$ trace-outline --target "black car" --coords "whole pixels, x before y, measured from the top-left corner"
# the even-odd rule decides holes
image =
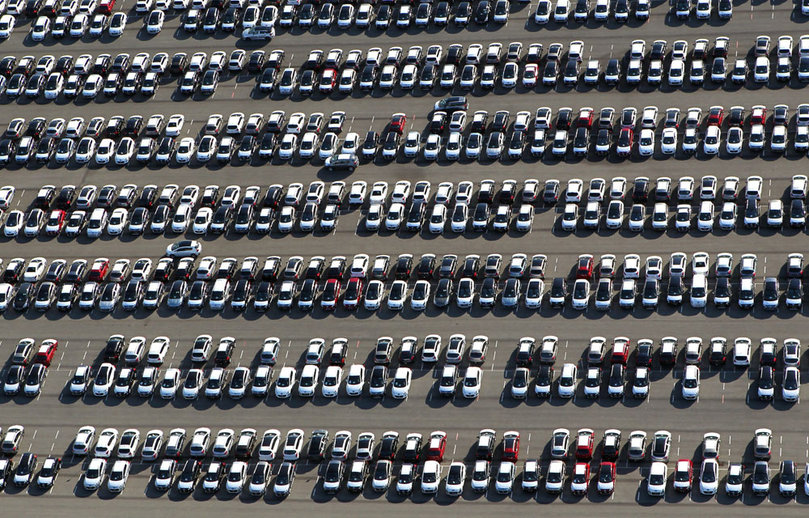
[[[177,481],[184,484],[178,484],[178,491],[188,493],[193,491],[193,486],[198,477],[201,470],[202,463],[200,461],[193,459],[188,459],[184,465],[179,477]]]
[[[487,0],[481,0],[477,5],[475,9],[474,18],[475,22],[482,25],[488,23],[490,18],[491,10],[492,10],[490,2]]]
[[[539,368],[536,378],[537,395],[540,397],[550,397],[550,388],[552,384],[554,375],[554,367],[550,364],[542,364]]]
[[[329,431],[322,429],[313,431],[310,441],[307,454],[310,459],[315,460],[322,460],[324,455],[325,450],[329,442]]]
[[[457,256],[453,255],[445,255],[442,259],[439,269],[438,274],[440,278],[452,278],[455,276],[457,265]]]
[[[387,382],[388,374],[388,368],[384,365],[374,365],[374,366],[371,372],[369,383],[369,387],[373,389],[379,389],[385,387]],[[374,397],[383,397],[380,392],[379,395]],[[376,394],[373,391],[372,394]]]
[[[435,110],[442,110],[448,113],[456,111],[464,111],[468,109],[468,102],[466,96],[452,96],[443,99],[437,102],[434,107]]]
[[[23,385],[25,372],[25,367],[22,365],[12,365],[6,372],[3,393],[7,396],[13,396],[19,393],[20,387]]]
[[[387,433],[384,434],[380,443],[380,447],[378,455],[379,459],[394,461],[398,451],[399,437],[397,433]]]
[[[35,289],[34,283],[24,282],[19,287],[14,297],[12,304],[14,310],[20,312],[27,310],[34,295]]]
[[[14,474],[14,485],[18,487],[24,487],[29,484],[37,466],[37,455],[26,451],[21,457]]]
[[[119,359],[123,349],[125,339],[123,335],[112,335],[107,341],[104,352],[105,361],[113,363],[116,363]]]
[[[774,386],[773,375],[773,367],[768,365],[760,368],[758,383],[758,389],[759,399],[772,399],[772,390]]]
[[[649,179],[645,177],[639,177],[634,180],[633,187],[633,201],[640,203],[645,203],[648,199]]]
[[[435,269],[435,256],[432,254],[424,254],[421,258],[417,267],[416,268],[416,274],[418,279],[426,280],[430,280],[433,278]]]
[[[399,256],[396,265],[394,269],[394,273],[395,279],[400,280],[409,280],[412,270],[413,259],[412,255],[406,254]]]
[[[566,298],[567,292],[567,284],[565,278],[561,277],[555,277],[552,282],[550,293],[551,300],[554,300],[551,303],[551,307],[555,307],[559,308],[564,306],[564,302]],[[562,302],[557,302],[553,299],[558,299]]]

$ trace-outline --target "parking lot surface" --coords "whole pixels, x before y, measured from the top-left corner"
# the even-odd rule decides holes
[[[425,223],[417,232],[366,229],[370,200],[356,207],[343,204],[334,230],[280,232],[277,221],[269,233],[145,232],[141,235],[0,237],[4,268],[13,257],[75,260],[161,258],[174,241],[199,239],[203,256],[244,258],[338,256],[370,255],[456,256],[501,254],[505,265],[514,253],[546,254],[545,292],[556,276],[575,281],[578,256],[614,254],[620,265],[627,254],[664,259],[663,287],[668,285],[670,254],[705,252],[710,255],[709,302],[704,308],[666,303],[664,290],[656,309],[620,309],[615,299],[608,310],[552,308],[546,299],[539,309],[479,306],[415,309],[325,309],[256,310],[168,308],[102,311],[5,310],[0,345],[0,386],[5,384],[19,339],[59,340],[42,389],[35,397],[0,395],[0,429],[21,424],[26,430],[13,461],[32,451],[42,463],[49,455],[62,458],[62,469],[52,488],[4,487],[6,512],[50,515],[76,509],[92,515],[186,512],[206,516],[281,512],[303,516],[438,513],[559,513],[563,515],[656,513],[670,517],[697,509],[728,516],[758,513],[798,516],[809,502],[804,473],[809,461],[809,440],[803,402],[783,399],[783,340],[794,337],[809,343],[802,326],[809,308],[764,310],[761,294],[766,277],[778,277],[782,297],[788,281],[787,255],[805,250],[806,226],[770,228],[762,222],[769,203],[779,198],[789,208],[793,175],[806,174],[806,149],[797,149],[798,113],[807,84],[797,78],[797,44],[808,27],[799,2],[734,2],[732,20],[696,19],[678,20],[668,2],[653,2],[649,21],[603,22],[536,24],[536,2],[511,2],[508,23],[406,29],[281,29],[270,42],[246,41],[234,32],[185,32],[185,10],[168,10],[160,34],[148,35],[133,2],[118,2],[113,10],[130,16],[124,35],[31,41],[31,17],[18,16],[15,32],[0,44],[0,57],[119,54],[223,52],[283,49],[286,67],[301,69],[312,50],[361,50],[439,46],[503,43],[542,44],[545,52],[554,43],[583,42],[581,76],[589,60],[625,60],[633,40],[674,42],[729,37],[728,63],[745,57],[752,67],[757,36],[770,35],[773,70],[767,82],[710,82],[677,86],[628,83],[564,86],[561,75],[556,86],[472,88],[401,89],[302,94],[259,91],[260,74],[224,72],[213,95],[179,93],[181,75],[165,74],[155,95],[99,95],[93,99],[0,98],[0,130],[12,119],[139,116],[183,114],[185,122],[176,140],[191,136],[198,144],[211,114],[286,112],[347,114],[340,136],[387,131],[394,112],[407,115],[402,137],[415,130],[427,142],[435,103],[451,95],[467,96],[469,121],[475,111],[519,113],[549,106],[554,117],[567,106],[575,118],[581,108],[615,108],[617,120],[625,107],[659,107],[653,155],[641,157],[636,143],[628,157],[596,154],[594,132],[585,156],[574,156],[571,144],[561,159],[552,157],[553,130],[549,129],[543,156],[530,156],[528,143],[518,159],[446,158],[407,157],[401,148],[393,159],[361,159],[355,171],[330,171],[320,158],[258,158],[226,161],[110,164],[9,163],[0,171],[0,183],[17,190],[8,210],[30,211],[41,186],[134,185],[260,186],[344,182],[389,182],[452,182],[494,180],[499,189],[505,180],[559,180],[562,193],[570,180],[633,178],[716,178],[762,176],[760,227],[743,227],[744,189],[739,188],[739,222],[733,230],[697,231],[675,231],[676,197],[668,201],[669,228],[659,233],[651,228],[654,199],[645,203],[646,224],[641,232],[607,229],[602,220],[596,229],[561,230],[565,203],[533,203],[531,231],[475,231],[430,233]],[[280,498],[271,491],[282,460],[273,461],[271,482],[264,495],[192,492],[158,491],[154,484],[157,463],[135,456],[124,492],[83,489],[91,455],[77,457],[72,450],[75,433],[84,425],[139,430],[142,441],[149,430],[185,429],[189,439],[197,428],[244,430],[304,430],[304,453],[314,430],[372,432],[379,441],[384,433],[448,433],[438,494],[395,492],[403,455],[396,456],[389,490],[377,493],[367,483],[358,495],[343,487],[335,496],[323,492],[323,476],[331,448],[322,462],[302,457],[290,495]],[[265,337],[279,337],[280,346],[267,397],[206,398],[70,395],[69,384],[79,365],[102,366],[106,341],[112,335],[170,338],[159,372],[179,368],[182,381],[193,367],[202,368],[206,381],[215,363],[193,364],[190,352],[199,334],[237,339],[226,371],[248,366],[255,374]],[[403,337],[439,334],[446,343],[456,333],[490,339],[478,397],[464,399],[460,385],[451,398],[438,394],[445,355],[437,363],[413,362],[408,398],[393,399],[391,381],[400,363],[395,351],[383,398],[348,396],[344,383],[351,365],[364,364],[370,374],[377,337],[391,336],[397,349]],[[663,154],[659,141],[667,108],[680,109],[680,144],[689,108],[700,107],[704,119],[713,105],[745,107],[766,106],[769,118],[779,104],[789,105],[786,150],[726,150],[727,125],[718,154],[707,154],[702,143],[709,124],[699,125],[697,153]],[[584,397],[588,345],[593,336],[630,338],[633,350],[644,337],[655,341],[647,398],[630,397],[637,353],[629,356],[623,398],[608,397],[609,366],[605,360],[599,397]],[[273,386],[284,366],[303,371],[308,342],[315,338],[348,340],[342,384],[335,399],[322,396],[323,363],[314,397],[277,398]],[[571,444],[563,491],[558,496],[544,490],[554,430],[594,430],[597,445],[587,492],[576,496],[570,491],[575,445]],[[522,439],[512,493],[474,493],[469,486],[479,431],[490,427],[498,433],[490,474],[497,475],[504,432],[518,431]],[[757,255],[755,307],[715,307],[712,293],[717,281],[713,262],[722,253]],[[511,397],[520,338],[559,337],[550,398],[534,394],[540,361],[533,360],[527,399]],[[629,462],[626,443],[634,430],[670,432],[669,479],[664,497],[648,496],[649,453],[642,462]],[[602,437],[609,428],[623,432],[613,493],[597,492]],[[703,435],[720,433],[718,494],[708,497],[698,491]],[[753,495],[754,431],[771,428],[770,492]],[[686,337],[704,339],[699,396],[693,401],[682,398]],[[762,337],[778,340],[773,399],[759,399]],[[792,35],[796,49],[791,79],[783,83],[775,78],[776,41]],[[673,491],[673,474],[678,459],[692,459],[695,477],[689,493]],[[467,465],[466,484],[459,497],[447,497],[445,477],[455,460]],[[779,494],[779,464],[793,459],[799,475],[795,497]],[[753,345],[750,366],[733,367],[729,347],[737,337],[749,337]],[[729,496],[724,489],[730,463],[742,463],[746,472],[742,496]],[[728,339],[728,361],[720,367],[707,362],[709,340],[717,335]],[[579,367],[573,398],[559,397],[559,379],[564,363]],[[674,367],[659,363],[661,338],[677,336],[681,349]],[[524,460],[539,459],[539,491],[522,491]],[[623,272],[618,271],[611,297],[617,299]],[[734,270],[730,283],[737,292],[743,276]],[[745,121],[742,133],[747,144],[753,125]],[[697,214],[700,199],[683,201]],[[774,122],[767,118],[764,133],[770,139]],[[624,200],[628,214],[633,202],[628,188]],[[249,458],[248,481],[259,459]]]

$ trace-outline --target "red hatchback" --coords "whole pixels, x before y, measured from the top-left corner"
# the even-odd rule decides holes
[[[34,358],[34,363],[39,363],[49,367],[58,347],[58,341],[54,339],[48,339],[43,341]]]
[[[504,434],[502,461],[516,462],[518,460],[520,445],[520,434],[516,431],[509,431]]]
[[[618,337],[614,339],[613,349],[611,357],[611,363],[618,363],[626,365],[630,352],[630,342],[629,338],[623,337]]]
[[[594,114],[592,108],[582,108],[580,111],[577,123],[578,126],[581,127],[591,128],[593,122]]]
[[[403,132],[407,121],[406,114],[402,113],[398,113],[393,115],[389,127],[391,131],[397,133],[401,135]]]
[[[724,111],[723,107],[719,106],[714,106],[710,108],[707,123],[708,126],[721,126],[724,118]]]
[[[446,439],[447,435],[446,432],[440,431],[435,431],[430,436],[426,457],[427,460],[434,460],[440,462],[442,462],[446,447]]]
[[[755,106],[752,110],[750,121],[751,125],[765,124],[767,116],[767,111],[766,107],[762,106]]]
[[[97,11],[102,14],[111,14],[115,4],[116,0],[101,0],[98,6]]]
[[[592,459],[594,444],[594,430],[585,428],[578,431],[577,436],[575,455],[577,460],[582,461],[588,461]]]
[[[109,259],[103,258],[98,258],[93,262],[89,276],[89,280],[99,282],[105,279],[109,269]]]
[[[587,254],[579,255],[576,274],[576,279],[585,279],[590,280],[592,277],[594,265],[594,260],[592,255]]]

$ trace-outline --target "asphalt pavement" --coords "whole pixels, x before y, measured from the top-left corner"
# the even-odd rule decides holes
[[[632,430],[672,432],[669,474],[678,458],[701,460],[701,437],[710,430],[722,434],[720,457],[722,485],[729,461],[752,466],[751,438],[756,427],[769,426],[775,434],[770,468],[777,473],[779,460],[794,459],[802,476],[809,457],[809,441],[801,402],[789,404],[779,396],[767,404],[756,399],[757,360],[750,369],[704,367],[699,400],[690,403],[680,397],[681,360],[674,369],[654,368],[649,399],[584,399],[580,386],[574,399],[530,397],[523,403],[509,397],[514,353],[519,337],[553,334],[560,338],[557,373],[564,362],[579,362],[591,335],[660,339],[664,336],[749,337],[801,338],[806,313],[676,308],[663,306],[658,312],[517,310],[376,311],[232,313],[168,311],[102,314],[5,313],[0,358],[9,357],[19,337],[58,338],[61,344],[40,397],[0,398],[2,428],[21,423],[27,430],[20,450],[63,457],[65,465],[52,491],[5,489],[4,504],[9,513],[57,514],[69,509],[93,515],[189,512],[201,516],[277,512],[307,516],[408,515],[415,513],[524,514],[529,504],[544,504],[535,511],[577,516],[602,513],[679,515],[699,507],[731,517],[753,512],[797,516],[808,501],[800,478],[797,498],[779,497],[776,483],[768,498],[753,497],[748,482],[744,497],[681,495],[670,489],[660,501],[647,496],[645,482],[650,463],[631,464],[621,455],[615,494],[606,498],[592,491],[583,497],[523,493],[474,495],[468,488],[458,499],[422,495],[400,498],[394,492],[324,495],[318,482],[318,469],[312,462],[300,462],[292,494],[287,498],[194,494],[160,493],[152,485],[152,468],[137,457],[124,494],[87,493],[80,487],[85,460],[70,455],[71,440],[81,425],[149,430],[183,427],[190,433],[197,427],[270,429],[339,430],[406,433],[445,430],[449,434],[443,473],[451,460],[472,460],[470,449],[481,428],[521,432],[519,473],[525,458],[540,458],[544,471],[549,459],[548,441],[554,428],[594,428],[599,440],[607,428],[619,428],[625,440]],[[112,334],[171,337],[172,345],[164,367],[188,368],[191,343],[198,334],[238,337],[232,366],[252,364],[265,336],[279,336],[283,346],[278,366],[298,364],[310,337],[347,337],[352,346],[346,363],[373,363],[369,356],[377,336],[488,334],[492,345],[484,367],[483,388],[478,400],[444,399],[436,394],[437,369],[417,363],[409,399],[350,397],[278,400],[274,397],[166,402],[158,399],[71,397],[64,387],[79,364],[98,364],[105,339]],[[586,58],[621,57],[633,40],[731,37],[731,54],[745,55],[759,34],[799,36],[809,30],[792,2],[736,2],[732,21],[680,22],[671,18],[667,3],[656,2],[650,22],[536,26],[531,20],[535,3],[517,5],[505,27],[397,31],[282,31],[269,45],[248,44],[231,34],[189,35],[181,32],[179,16],[169,15],[162,33],[152,38],[141,33],[142,16],[133,16],[121,39],[31,43],[25,22],[0,47],[1,55],[187,52],[261,48],[286,50],[288,62],[299,65],[311,49],[343,49],[440,44],[585,42]],[[389,164],[364,164],[351,176],[327,173],[317,162],[178,167],[10,167],[0,173],[0,183],[18,187],[17,207],[24,208],[41,185],[150,183],[263,185],[319,180],[422,180],[439,181],[526,179],[657,176],[762,175],[765,180],[764,200],[781,196],[793,174],[805,173],[805,157],[790,151],[786,155],[666,157],[628,160],[603,159],[436,163],[399,159]],[[336,231],[325,235],[218,236],[203,239],[204,254],[221,257],[425,253],[481,254],[544,253],[550,258],[548,276],[567,275],[579,253],[665,255],[678,251],[758,253],[759,279],[779,272],[789,252],[804,251],[806,233],[789,229],[700,233],[560,232],[557,211],[540,209],[531,234],[366,234],[361,209],[342,214]],[[343,110],[348,114],[347,131],[382,130],[391,113],[405,111],[410,129],[424,129],[431,106],[447,92],[381,93],[306,98],[257,95],[254,76],[226,77],[212,99],[177,97],[175,80],[165,82],[155,97],[86,102],[0,101],[0,122],[14,118],[184,113],[188,135],[195,136],[210,113]],[[673,107],[789,104],[792,108],[805,101],[803,83],[780,84],[673,89],[591,88],[473,92],[469,110],[534,110],[538,107]],[[2,258],[158,257],[178,235],[132,238],[3,240]],[[115,9],[131,9],[132,2],[119,2]]]

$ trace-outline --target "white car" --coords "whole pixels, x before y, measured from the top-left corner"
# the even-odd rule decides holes
[[[682,382],[682,397],[687,400],[695,400],[699,397],[700,371],[698,365],[687,365],[684,371]]]
[[[442,471],[440,463],[434,460],[428,460],[424,462],[421,477],[421,492],[424,494],[433,494],[437,493],[441,478],[441,471]]]
[[[278,398],[285,399],[291,397],[292,390],[294,386],[296,378],[296,368],[289,366],[284,366],[276,379],[275,388],[275,396]]]
[[[227,492],[232,494],[241,492],[245,482],[247,479],[247,474],[248,466],[246,462],[242,461],[236,461],[231,464],[227,474],[225,488]]]
[[[462,395],[468,399],[476,399],[480,393],[482,382],[482,368],[475,366],[469,366],[467,369],[462,381]]]
[[[0,17],[0,39],[8,39],[13,32],[16,25],[16,18],[10,14],[5,14]]]
[[[335,398],[338,396],[339,389],[342,379],[342,373],[343,371],[341,367],[337,365],[330,365],[326,370],[321,387],[322,397]]]
[[[84,489],[90,491],[98,489],[103,483],[107,466],[107,459],[101,458],[95,458],[90,461],[88,468],[84,473],[83,484]]]
[[[442,145],[442,140],[440,135],[434,134],[430,134],[427,139],[423,147],[423,155],[425,160],[434,161],[438,158]]]
[[[671,155],[675,154],[677,148],[678,142],[678,137],[677,128],[670,127],[663,129],[661,137],[661,152],[666,155]]]
[[[547,469],[545,480],[545,490],[549,493],[554,494],[558,494],[562,492],[564,486],[565,476],[565,470],[566,466],[564,461],[558,459],[554,459],[550,463]]]
[[[744,133],[741,127],[732,127],[728,129],[725,143],[727,152],[730,154],[739,154],[742,150],[744,142]],[[714,127],[712,125],[709,129]]]
[[[87,455],[94,444],[96,433],[95,427],[91,426],[84,426],[79,429],[73,442],[72,451],[73,455],[82,456]]]
[[[719,153],[721,142],[721,136],[720,127],[711,125],[707,127],[704,139],[703,140],[703,150],[705,154],[714,155]]]
[[[109,458],[112,454],[117,444],[118,432],[116,428],[108,428],[103,430],[100,434],[94,450],[94,457]]]
[[[366,372],[364,364],[353,364],[349,369],[348,375],[346,378],[346,392],[348,396],[361,396],[365,383],[365,376]]]
[[[652,462],[647,481],[647,493],[651,496],[664,496],[666,490],[668,470],[666,462],[658,461]]]
[[[654,154],[655,140],[655,133],[653,129],[643,128],[640,133],[640,136],[638,140],[638,151],[641,156],[651,156]]]
[[[394,399],[405,399],[408,397],[412,378],[412,372],[410,368],[406,367],[398,367],[395,373],[393,381],[391,385],[391,394]]]

